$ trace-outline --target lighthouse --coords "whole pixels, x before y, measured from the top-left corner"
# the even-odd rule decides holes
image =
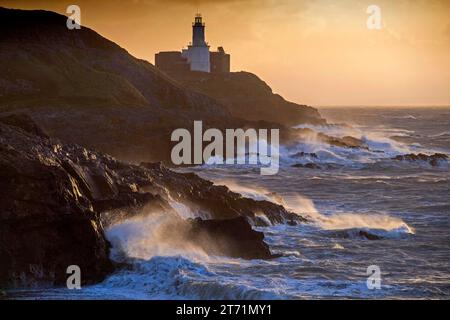
[[[188,45],[187,49],[182,49],[182,57],[187,59],[187,60],[190,65],[190,70],[193,71],[210,72],[210,57],[209,46],[205,40],[205,24],[203,23],[201,14],[196,14],[195,19],[192,25],[192,42]]]
[[[192,24],[192,40],[186,48],[181,51],[169,51],[159,52],[155,54],[155,63],[156,67],[170,74],[178,74],[193,71],[211,73],[230,73],[230,54],[226,53],[223,47],[218,47],[217,51],[210,51],[210,48],[208,44],[205,40],[205,24],[203,23],[201,14],[196,14],[196,15]]]
[[[203,47],[207,46],[206,42],[205,41],[205,25],[202,21],[202,17],[200,13],[195,16],[195,20],[192,26],[193,30],[192,45],[198,47]]]

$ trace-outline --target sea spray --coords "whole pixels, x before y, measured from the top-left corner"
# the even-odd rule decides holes
[[[186,231],[186,227],[185,222],[181,219],[177,219],[164,213],[152,213],[144,216],[140,216],[126,220],[110,227],[106,232],[106,236],[113,246],[111,254],[113,259],[120,260],[132,258],[143,259],[149,259],[155,256],[170,256],[181,255],[198,259],[207,259],[208,255],[200,248],[187,241],[184,235]]]
[[[226,184],[232,191],[240,193],[256,200],[266,200],[275,202],[283,205],[289,210],[304,217],[308,217],[317,226],[325,230],[366,229],[382,230],[395,233],[399,233],[414,234],[414,229],[407,225],[404,221],[399,218],[393,217],[385,213],[366,214],[350,213],[337,213],[330,215],[321,214],[317,209],[312,200],[301,195],[295,194],[283,197],[262,187],[252,187],[243,185],[231,180],[225,181],[223,180],[215,183]]]
[[[115,261],[128,263],[128,267],[118,271],[106,279],[103,283],[86,289],[88,291],[98,292],[106,290],[109,294],[113,294],[117,291],[129,298],[146,299],[262,299],[277,299],[282,298],[277,294],[265,289],[262,282],[258,289],[223,272],[217,273],[209,269],[238,268],[247,265],[253,266],[254,262],[215,256],[210,256],[200,247],[189,242],[184,236],[185,221],[182,217],[191,216],[193,212],[185,213],[190,208],[177,202],[177,209],[182,208],[184,212],[178,217],[162,212],[154,212],[142,214],[119,222],[109,227],[106,233],[108,239],[112,244],[112,257]]]

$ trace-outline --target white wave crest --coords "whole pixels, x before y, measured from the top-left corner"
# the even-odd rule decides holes
[[[334,165],[350,167],[359,167],[391,159],[396,156],[401,155],[421,152],[427,154],[434,154],[437,150],[430,150],[417,143],[408,144],[396,140],[391,137],[393,133],[409,136],[415,132],[402,129],[388,128],[383,128],[376,130],[362,127],[339,125],[316,126],[303,124],[293,128],[310,129],[302,134],[302,138],[296,146],[281,147],[281,162],[288,165],[313,163],[320,165]],[[363,147],[357,148],[348,148],[329,144],[320,137],[319,133],[338,138],[351,137],[361,141]]]
[[[356,229],[360,230],[364,229],[369,230],[380,230],[396,234],[400,233],[405,234],[414,234],[415,230],[406,224],[404,221],[399,218],[384,214],[369,214],[347,213],[336,213],[329,215],[321,214],[317,209],[312,200],[302,196],[296,195],[285,199],[286,205],[288,209],[300,215],[305,216],[305,215],[314,221],[315,225],[324,230],[347,230]],[[384,233],[385,237],[388,234]]]

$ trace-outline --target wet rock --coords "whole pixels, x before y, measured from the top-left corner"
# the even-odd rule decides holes
[[[0,187],[1,191],[0,200],[2,207],[0,214],[0,283],[10,286],[26,286],[40,284],[63,284],[67,280],[66,268],[71,265],[77,265],[82,269],[82,284],[100,280],[113,269],[109,259],[109,245],[104,236],[98,214],[93,209],[92,204],[75,179],[62,166],[59,157],[53,153],[52,143],[48,140],[28,133],[17,127],[0,124]]]
[[[0,215],[0,285],[19,287],[41,284],[65,285],[67,266],[78,265],[82,271],[82,284],[100,281],[114,269],[109,257],[110,245],[105,237],[101,217],[106,214],[114,215],[124,211],[130,216],[145,206],[160,212],[173,211],[174,201],[185,206],[197,216],[209,219],[230,221],[197,223],[198,228],[204,227],[211,236],[213,230],[221,240],[229,243],[230,251],[226,254],[253,257],[269,257],[261,238],[262,234],[252,231],[248,220],[256,225],[263,225],[267,219],[271,224],[288,222],[298,223],[306,220],[281,206],[267,201],[257,201],[243,197],[224,186],[218,186],[191,173],[179,173],[169,170],[160,163],[144,163],[139,166],[120,162],[110,156],[35,134],[38,130],[25,130],[18,126],[0,122],[0,195],[1,210]],[[238,251],[237,244],[242,242],[249,252]],[[27,117],[16,119],[15,123],[26,123]],[[266,220],[259,219],[260,214],[266,216]],[[232,232],[234,227],[242,233]]]
[[[316,140],[333,146],[345,148],[355,148],[368,149],[368,147],[363,140],[350,136],[339,137],[331,136],[327,134],[322,133],[309,128],[297,128],[295,129],[289,129],[290,133],[288,135],[284,140],[293,141],[297,144],[299,140],[300,141],[310,142],[312,140]]]
[[[346,136],[341,138],[329,136],[321,133],[318,134],[318,135],[320,139],[329,144],[334,146],[348,148],[360,148],[367,149],[367,147],[363,142],[362,140],[350,136]]]
[[[294,222],[296,221],[291,220],[286,223],[290,226],[294,226],[298,224]]]
[[[243,216],[238,218],[219,220],[202,220],[198,218],[190,221],[191,228],[188,234],[188,239],[202,247],[208,254],[217,255],[223,255],[236,258],[251,259],[267,259],[275,257],[271,253],[269,247],[264,241],[264,233],[253,230],[251,226]]]
[[[304,164],[298,163],[299,164],[295,164],[291,166],[295,168],[299,168],[316,169],[322,169],[322,167],[321,166],[314,163],[308,163]]]
[[[358,233],[359,237],[366,238],[368,240],[379,240],[384,239],[381,236],[368,232],[364,230],[360,230]]]
[[[393,158],[392,159],[392,160],[403,161],[410,161],[412,162],[417,161],[421,161],[429,163],[432,166],[438,166],[440,163],[445,162],[449,160],[449,156],[445,154],[440,153],[436,153],[432,155],[428,155],[420,153],[418,154],[413,154],[399,155]]]
[[[380,235],[375,231],[376,232],[371,232],[371,230],[359,229],[346,229],[344,230],[336,230],[326,231],[327,234],[333,237],[336,237],[346,239],[357,239],[359,238],[369,240],[380,240],[384,239],[384,237]]]
[[[315,159],[319,158],[318,157],[316,153],[308,153],[301,151],[303,152],[299,152],[293,155],[292,157],[297,157],[295,158],[302,157],[300,158],[306,157],[310,157]]]
[[[218,186],[209,181],[203,179],[193,173],[177,173],[164,167],[161,163],[141,163],[141,167],[151,169],[146,173],[151,176],[152,186],[143,187],[142,190],[152,190],[155,185],[163,189],[163,193],[167,194],[172,199],[188,205],[193,211],[208,219],[228,219],[243,216],[247,218],[256,225],[266,225],[263,220],[258,218],[259,213],[265,215],[272,224],[283,223],[290,220],[294,221],[298,223],[306,221],[304,218],[286,210],[283,206],[265,200],[259,201],[247,198],[239,194],[231,191],[225,186]]]

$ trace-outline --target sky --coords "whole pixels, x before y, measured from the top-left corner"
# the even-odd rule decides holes
[[[231,56],[232,71],[248,71],[256,74],[270,85],[273,91],[294,102],[316,106],[450,106],[450,1],[446,0],[209,0],[98,0],[94,1],[80,0],[34,0],[20,1],[0,0],[0,6],[27,9],[44,9],[66,14],[67,5],[78,4],[81,10],[81,24],[91,28],[123,47],[136,57],[154,62],[154,54],[160,51],[180,50],[191,41],[191,24],[197,11],[201,12],[206,26],[206,37],[212,49],[222,46]],[[369,29],[366,24],[369,17],[367,10],[370,5],[377,5],[381,13],[381,29]]]

